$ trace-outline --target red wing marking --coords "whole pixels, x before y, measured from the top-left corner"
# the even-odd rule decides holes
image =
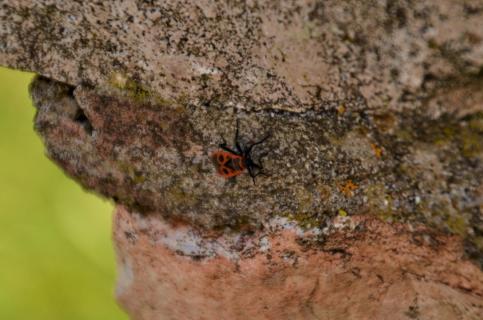
[[[237,176],[241,174],[245,168],[244,162],[242,157],[225,151],[216,151],[212,156],[217,164],[218,168],[218,173],[225,178],[229,178]]]

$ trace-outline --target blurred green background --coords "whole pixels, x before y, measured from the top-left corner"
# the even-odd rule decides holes
[[[34,75],[0,68],[0,277],[0,319],[49,319],[128,319],[114,301],[115,275],[115,258],[111,240],[112,204],[84,191],[46,157],[40,138],[33,132],[33,119],[35,112],[28,94],[28,84]]]

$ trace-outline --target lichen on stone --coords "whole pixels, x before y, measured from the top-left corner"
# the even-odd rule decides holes
[[[37,111],[36,128],[44,140],[50,157],[84,186],[139,212],[192,223],[207,228],[258,229],[262,222],[277,216],[286,217],[308,228],[323,228],[330,217],[365,213],[390,221],[427,224],[443,231],[462,235],[479,258],[482,232],[481,209],[483,171],[482,158],[482,112],[483,28],[479,28],[483,13],[481,4],[431,0],[422,2],[296,1],[277,3],[271,1],[198,3],[182,0],[158,3],[124,4],[120,11],[111,4],[44,1],[8,2],[1,7],[0,64],[36,72],[43,76],[34,81],[31,91]],[[210,157],[224,138],[232,142],[237,118],[243,144],[255,141],[270,131],[273,136],[253,152],[255,160],[263,157],[268,176],[259,177],[255,185],[247,174],[228,180],[218,176]]]

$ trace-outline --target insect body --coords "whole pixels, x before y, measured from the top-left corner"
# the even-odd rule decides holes
[[[213,156],[218,165],[218,173],[223,176],[227,178],[235,177],[235,176],[239,175],[246,169],[244,157],[234,154],[230,152],[222,151],[218,151],[213,154]]]
[[[247,146],[242,146],[239,140],[239,122],[237,119],[237,125],[234,144],[235,144],[235,150],[228,147],[224,137],[223,139],[223,143],[219,145],[222,150],[215,152],[212,156],[218,166],[218,173],[226,178],[230,178],[235,177],[243,173],[244,170],[247,169],[255,184],[255,178],[259,175],[266,175],[263,171],[263,167],[261,161],[257,164],[252,158],[251,153],[254,147],[262,143],[270,137],[270,133],[262,139]]]

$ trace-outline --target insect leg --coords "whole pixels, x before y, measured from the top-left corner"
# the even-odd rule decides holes
[[[268,152],[266,152],[260,155],[259,156],[259,164],[256,165],[259,167],[261,168],[259,169],[263,169],[263,162],[262,162],[265,157],[270,153]]]
[[[267,139],[271,137],[271,133],[268,133],[265,137],[258,141],[250,145],[247,150],[247,153],[250,153],[254,146],[255,146],[262,143],[267,140]]]
[[[259,163],[253,163],[253,165],[252,166],[257,169],[258,169],[258,171],[255,175],[255,176],[262,175],[267,176],[267,177],[271,176],[271,175],[265,172],[264,169],[262,161],[262,158],[260,158]]]
[[[258,176],[254,174],[251,167],[249,165],[247,168],[249,172],[249,176],[250,175],[252,179],[254,184],[256,184],[255,177]]]
[[[239,153],[233,150],[226,146],[226,144],[220,144],[219,147],[226,151],[235,155],[239,155]]]
[[[241,154],[233,150],[227,146],[227,143],[224,137],[222,135],[221,137],[223,142],[220,145],[219,143],[219,147],[226,151],[236,155],[240,155]]]
[[[240,144],[239,139],[239,119],[236,120],[236,125],[235,142],[236,149],[238,150],[238,154],[242,154],[243,152],[243,150]]]

